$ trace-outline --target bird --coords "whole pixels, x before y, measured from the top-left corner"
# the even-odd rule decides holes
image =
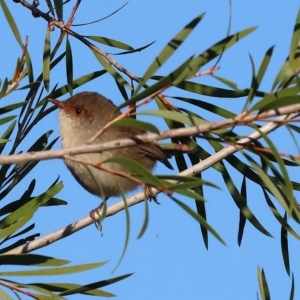
[[[97,209],[99,209],[108,198],[120,196],[124,192],[134,191],[140,184],[136,181],[114,174],[114,172],[130,173],[133,170],[123,165],[109,162],[103,163],[107,159],[116,157],[133,159],[151,171],[158,160],[170,169],[173,169],[166,155],[161,147],[153,143],[149,142],[147,143],[141,143],[131,146],[92,153],[77,154],[72,156],[76,161],[66,158],[64,160],[65,164],[79,184],[90,193],[101,198],[103,201]],[[83,145],[100,131],[112,118],[120,115],[121,113],[113,102],[97,92],[80,92],[63,101],[49,98],[49,101],[60,109],[59,116],[60,139],[61,139],[62,148],[69,148]],[[145,133],[145,131],[130,127],[122,126],[110,126],[103,131],[91,144],[98,144],[113,141],[117,139],[128,138]],[[107,172],[98,168],[84,166],[84,161],[90,165],[96,165],[100,164],[107,169],[113,172]],[[89,214],[93,218],[92,213],[95,209]]]

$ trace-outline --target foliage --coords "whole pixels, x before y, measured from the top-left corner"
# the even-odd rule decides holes
[[[156,75],[161,68],[185,41],[196,26],[201,25],[204,14],[197,16],[169,41],[155,58],[141,79],[118,64],[105,52],[95,45],[112,47],[121,51],[117,55],[127,55],[149,48],[152,43],[135,49],[123,42],[100,36],[82,35],[70,29],[81,1],[77,1],[67,23],[62,23],[65,8],[71,1],[46,0],[48,14],[38,8],[38,0],[31,4],[24,1],[13,1],[32,12],[33,17],[43,18],[48,24],[48,29],[44,38],[43,67],[41,74],[35,76],[30,54],[27,48],[27,40],[23,41],[13,14],[8,8],[5,0],[0,0],[1,7],[12,33],[21,49],[13,76],[2,79],[0,83],[0,99],[20,89],[28,91],[25,100],[0,108],[0,114],[8,114],[0,119],[3,134],[0,139],[0,154],[14,155],[23,152],[49,151],[57,140],[51,137],[52,131],[46,132],[25,149],[24,143],[34,138],[29,133],[54,111],[53,107],[47,108],[48,98],[57,98],[69,93],[103,75],[111,75],[125,101],[119,108],[126,107],[131,116],[145,115],[162,118],[170,129],[188,129],[195,126],[210,128],[195,134],[170,135],[171,141],[162,145],[171,150],[188,149],[187,154],[177,151],[176,161],[178,169],[183,173],[176,176],[172,175],[156,176],[152,174],[135,161],[113,158],[114,162],[131,166],[133,176],[165,193],[187,213],[199,223],[205,247],[208,248],[208,231],[224,245],[224,240],[206,219],[205,187],[218,187],[201,178],[202,162],[210,159],[210,167],[221,174],[231,196],[240,211],[240,221],[238,231],[238,244],[242,243],[245,224],[249,222],[262,234],[272,236],[247,205],[247,182],[251,181],[261,188],[265,199],[272,213],[281,226],[281,241],[282,255],[287,273],[291,273],[288,246],[288,233],[299,239],[299,234],[289,225],[291,219],[300,224],[300,210],[294,192],[300,190],[299,183],[291,181],[287,168],[299,166],[299,157],[279,153],[276,146],[268,135],[270,130],[286,127],[292,136],[300,132],[299,127],[289,123],[298,116],[299,108],[278,120],[267,119],[272,109],[288,108],[299,103],[299,82],[298,73],[300,65],[300,12],[297,18],[288,56],[274,81],[271,93],[260,90],[260,85],[266,73],[273,54],[273,46],[267,51],[257,72],[252,61],[252,83],[250,87],[242,90],[229,80],[215,75],[219,60],[228,49],[253,32],[256,28],[249,28],[226,36],[221,40],[200,53],[189,57],[166,75]],[[113,295],[100,289],[107,285],[128,278],[129,274],[84,285],[69,283],[36,283],[28,284],[11,281],[3,277],[63,274],[85,271],[102,266],[104,262],[75,266],[64,266],[68,261],[45,256],[29,254],[4,254],[38,238],[40,233],[33,233],[35,224],[31,222],[39,207],[66,205],[65,201],[55,197],[64,186],[58,179],[39,195],[33,195],[38,179],[32,181],[19,199],[11,201],[0,209],[0,213],[3,217],[0,221],[1,253],[0,260],[3,265],[10,265],[48,267],[27,271],[1,272],[1,285],[21,294],[30,289],[29,295],[41,299],[65,299],[64,296],[79,293],[87,295],[109,297]],[[0,200],[6,199],[36,166],[38,160],[13,164],[3,164],[0,169]],[[94,55],[99,62],[100,70],[74,78],[74,65],[72,39],[76,39],[86,46],[85,55]],[[239,115],[210,103],[198,99],[200,95],[222,98],[245,98],[244,111]],[[172,99],[195,106],[194,112],[176,106],[162,96],[162,92],[171,87],[193,93],[195,98],[177,96]],[[140,128],[158,134],[160,129],[148,122],[124,118],[114,123]],[[54,79],[51,75],[55,67],[66,70],[66,85],[50,88]],[[264,270],[258,268],[259,287],[262,299],[271,299]],[[223,88],[201,84],[199,78],[206,75],[213,76],[228,88]],[[210,126],[211,122],[201,117],[203,110],[229,121]],[[228,164],[241,174],[243,181],[241,187],[236,186],[228,169]],[[135,110],[153,98],[158,106],[156,110]],[[196,211],[179,199],[183,195],[195,200]],[[246,139],[239,129],[242,125],[245,130],[254,130],[254,135]],[[147,227],[149,217],[146,208],[144,222],[139,236],[143,235]],[[57,40],[53,42],[52,31],[55,26],[62,31]],[[213,149],[210,154],[200,143],[205,140]],[[184,173],[190,165],[200,167],[189,173]],[[274,125],[269,131],[263,124],[266,120]],[[0,292],[1,298],[10,297],[3,288]],[[291,300],[294,292],[294,279],[292,275]],[[129,225],[124,250],[124,255],[128,243]],[[129,222],[128,203],[124,200]],[[242,156],[235,154],[239,150]]]

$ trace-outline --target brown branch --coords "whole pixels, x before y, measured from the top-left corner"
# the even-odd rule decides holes
[[[6,287],[12,291],[16,291],[26,295],[34,299],[35,299],[39,300],[40,298],[32,294],[32,293],[18,287],[14,285],[9,284],[6,282],[2,280],[0,280],[0,285],[4,286],[5,287]]]
[[[196,136],[200,133],[211,132],[218,129],[247,124],[251,122],[255,121],[259,118],[270,118],[276,116],[283,115],[282,123],[286,123],[287,115],[293,113],[300,111],[300,104],[294,104],[292,105],[261,113],[262,114],[256,114],[245,116],[242,114],[234,118],[187,128],[174,129],[163,131],[158,134],[153,133],[149,134],[137,135],[133,140],[132,138],[120,139],[113,141],[100,144],[88,145],[84,145],[72,148],[64,149],[25,153],[5,156],[6,155],[0,155],[0,164],[16,164],[34,161],[45,160],[57,158],[61,158],[66,155],[73,155],[85,153],[91,153],[125,147],[135,145],[137,140],[144,143],[157,141],[169,138],[185,136]],[[273,122],[280,122],[278,119]],[[294,115],[298,117],[298,114]]]

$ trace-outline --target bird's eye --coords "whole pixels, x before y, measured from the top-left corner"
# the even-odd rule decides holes
[[[76,109],[76,113],[77,115],[81,114],[82,110],[81,112],[81,109]]]

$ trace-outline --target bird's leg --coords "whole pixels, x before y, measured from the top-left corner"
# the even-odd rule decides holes
[[[91,219],[93,220],[96,227],[101,233],[102,235],[102,227],[101,222],[104,217],[105,217],[106,211],[106,202],[108,199],[108,197],[106,197],[101,203],[99,206],[92,210],[91,209],[90,215],[89,213]],[[101,214],[100,213],[102,209],[103,211],[103,218]],[[95,214],[97,214],[99,218],[96,219],[95,216]]]
[[[160,204],[157,199],[156,195],[154,194],[152,189],[151,186],[147,185],[145,185],[145,191],[146,195],[149,199],[150,201],[153,200],[156,204]]]

